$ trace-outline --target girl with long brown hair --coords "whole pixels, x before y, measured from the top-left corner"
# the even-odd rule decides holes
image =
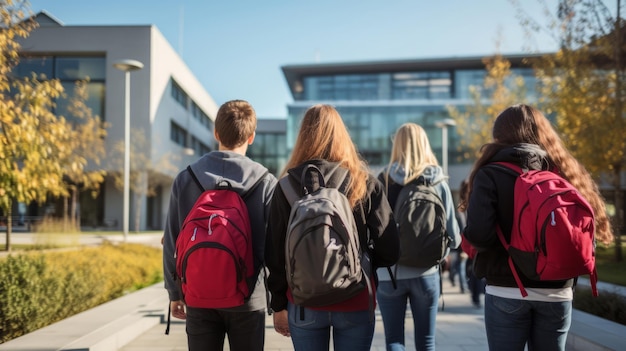
[[[581,192],[592,206],[596,217],[596,239],[605,242],[611,242],[612,234],[602,198],[595,183],[588,172],[568,151],[547,118],[536,108],[522,104],[511,106],[500,113],[493,125],[493,141],[483,146],[481,154],[469,176],[469,195],[460,207],[467,210],[467,223],[463,235],[478,251],[474,264],[474,272],[479,277],[485,277],[487,281],[485,292],[485,325],[490,350],[524,350],[526,344],[530,350],[564,350],[571,319],[574,279],[559,281],[538,281],[529,279],[520,273],[520,278],[529,295],[523,299],[507,262],[509,256],[496,235],[496,226],[500,227],[506,240],[510,240],[513,218],[513,192],[516,175],[491,162],[510,162],[524,169],[546,169],[558,172]]]
[[[399,254],[399,245],[395,221],[381,185],[367,170],[357,151],[339,114],[334,107],[327,105],[314,105],[305,112],[294,148],[282,176],[289,177],[289,182],[304,195],[300,181],[309,164],[316,166],[323,174],[326,187],[338,188],[346,195],[352,208],[361,243],[368,243],[360,246],[369,252],[373,264],[372,273],[377,266],[390,266],[397,261]],[[280,183],[275,190],[270,209],[267,229],[265,259],[269,270],[268,287],[271,293],[271,307],[274,312],[274,325],[277,332],[286,336],[291,336],[295,350],[328,350],[331,330],[333,334],[334,350],[370,350],[375,323],[370,317],[370,303],[375,302],[367,288],[355,296],[339,303],[318,308],[295,306],[288,286],[285,265],[285,241],[291,206]],[[348,170],[348,177],[338,177],[337,166]],[[375,281],[372,275],[369,280]]]

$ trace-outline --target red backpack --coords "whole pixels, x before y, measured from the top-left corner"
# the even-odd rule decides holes
[[[522,170],[519,166],[504,162],[495,162],[518,173],[514,189],[514,216],[510,244],[506,241],[499,227],[497,229],[498,237],[509,254],[509,265],[523,297],[528,295],[524,288],[517,272],[518,268],[527,278],[535,280],[563,280],[575,278],[581,275],[589,274],[593,295],[597,296],[597,274],[595,264],[595,221],[593,209],[578,191],[568,182],[557,173],[543,170]]]
[[[186,217],[176,241],[176,270],[186,305],[199,308],[228,308],[242,305],[250,295],[255,273],[250,224],[247,207],[242,197],[236,192],[230,189],[230,184],[205,191],[190,168],[187,168],[193,179],[203,191]],[[246,193],[250,194],[263,177]]]

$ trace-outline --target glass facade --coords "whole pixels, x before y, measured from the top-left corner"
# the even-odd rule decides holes
[[[489,97],[491,92],[483,89],[486,71],[481,61],[476,59],[476,68],[455,68],[452,62],[449,69],[385,71],[371,73],[337,74],[301,75],[302,91],[294,95],[296,102],[288,106],[287,137],[287,148],[289,152],[293,147],[301,119],[306,109],[315,103],[327,103],[335,106],[341,115],[351,135],[353,141],[370,166],[375,167],[382,166],[388,163],[391,150],[391,138],[396,129],[404,123],[411,122],[419,124],[426,130],[433,149],[441,162],[442,156],[442,129],[436,126],[438,122],[449,117],[447,106],[455,106],[461,110],[471,97],[470,86],[476,86],[484,97]],[[448,164],[469,163],[461,158],[465,151],[460,149],[459,136],[451,126],[448,130]],[[513,75],[523,77],[530,96],[534,96],[535,79],[531,68],[512,68]],[[373,65],[367,68],[371,71],[376,71]],[[332,67],[332,71],[339,71],[339,67]]]
[[[91,110],[94,116],[98,116],[105,120],[104,106],[105,96],[105,74],[106,66],[105,57],[101,56],[31,56],[20,58],[19,64],[13,69],[12,74],[14,78],[35,77],[40,80],[51,79],[59,79],[65,91],[66,95],[58,98],[53,112],[58,115],[63,116],[71,122],[74,118],[67,109],[70,100],[73,95],[76,81],[88,79],[87,90],[89,95],[86,104]]]
[[[247,156],[255,161],[264,165],[273,174],[277,176],[282,171],[287,159],[286,151],[286,136],[284,132],[261,132],[257,131],[253,144],[248,147]],[[259,123],[263,123],[263,121],[259,119]]]

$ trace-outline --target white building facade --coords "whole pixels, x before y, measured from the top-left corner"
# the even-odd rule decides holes
[[[84,229],[105,227],[111,230],[122,230],[123,208],[123,189],[115,184],[115,173],[121,177],[123,165],[119,151],[124,141],[125,100],[125,73],[112,65],[121,60],[132,59],[143,63],[143,68],[130,73],[130,106],[131,154],[131,172],[138,172],[148,179],[143,186],[135,189],[131,185],[130,206],[130,230],[159,230],[163,228],[167,212],[172,181],[176,174],[201,155],[216,148],[213,132],[214,121],[218,106],[157,28],[151,25],[127,26],[66,26],[49,14],[42,12],[35,17],[40,24],[22,43],[21,60],[15,71],[19,75],[30,75],[30,72],[43,73],[48,77],[60,79],[67,92],[71,94],[75,80],[89,78],[89,97],[87,102],[94,115],[98,115],[108,124],[106,142],[107,155],[102,164],[108,175],[97,199],[81,195],[81,225]],[[56,114],[63,114],[63,101],[58,101]]]

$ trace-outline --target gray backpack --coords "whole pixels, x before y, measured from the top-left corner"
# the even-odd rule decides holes
[[[447,217],[442,201],[434,189],[433,184],[429,184],[421,177],[403,186],[398,196],[394,209],[394,217],[398,226],[401,251],[401,255],[398,263],[407,266],[422,268],[429,268],[440,264],[447,254],[450,239],[446,229]]]
[[[284,194],[291,205],[291,209],[285,241],[286,269],[288,283],[295,305],[310,307],[325,306],[341,302],[355,296],[367,288],[371,290],[368,271],[372,271],[368,255],[362,252],[356,224],[350,203],[346,196],[336,188],[325,187],[324,175],[317,166],[309,164],[303,173],[300,182],[305,195],[300,197],[301,192],[295,189],[288,176],[284,177],[279,181]],[[337,167],[334,172],[340,172],[342,183],[347,174],[347,169]]]

